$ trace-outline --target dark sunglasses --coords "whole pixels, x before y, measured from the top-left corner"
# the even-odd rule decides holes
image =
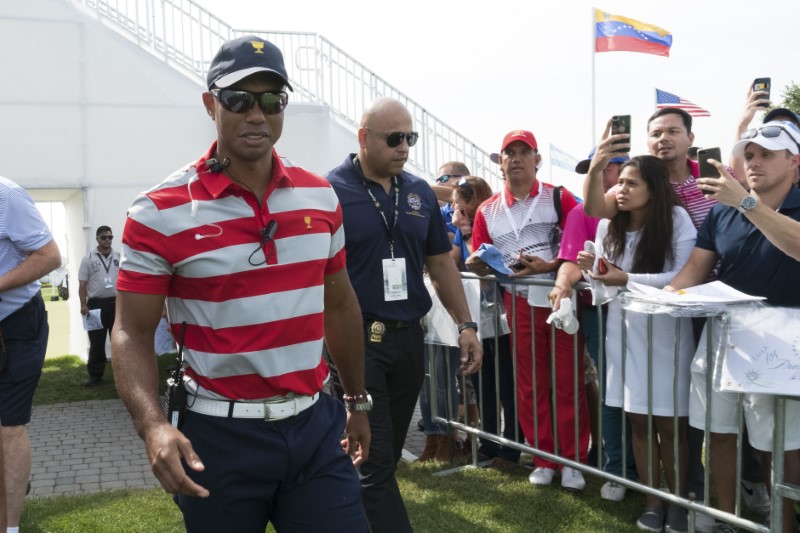
[[[98,238],[101,240],[113,240],[113,235],[109,236],[107,235],[105,236],[99,236]]]
[[[226,110],[235,113],[245,113],[251,110],[257,101],[265,114],[272,115],[281,113],[286,107],[288,103],[288,96],[286,92],[282,91],[268,91],[257,93],[242,90],[222,89],[213,89],[209,92],[218,99],[222,107]]]
[[[741,140],[753,138],[760,134],[766,138],[776,138],[783,132],[785,132],[789,138],[793,141],[800,151],[800,145],[789,128],[779,124],[770,124],[768,125],[763,125],[757,128],[750,129],[744,132],[741,136]]]
[[[459,178],[463,176],[461,175],[449,175],[445,174],[436,178],[435,180],[438,184],[442,184],[446,183],[449,179],[454,178]]]
[[[393,148],[399,146],[405,139],[407,142],[409,147],[413,147],[416,143],[419,137],[418,132],[411,132],[407,133],[403,132],[392,132],[382,135],[388,147]],[[366,128],[369,132],[374,130]]]

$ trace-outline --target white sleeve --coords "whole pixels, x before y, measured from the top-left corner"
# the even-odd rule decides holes
[[[696,236],[696,230],[687,212],[681,207],[674,208],[673,221],[674,228],[673,237],[673,245],[675,252],[674,264],[667,266],[668,271],[662,273],[648,274],[633,274],[629,273],[629,280],[634,282],[659,288],[666,286],[678,273],[687,261],[694,247]]]

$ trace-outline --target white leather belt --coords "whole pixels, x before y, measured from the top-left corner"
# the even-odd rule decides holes
[[[238,402],[196,398],[187,398],[187,409],[197,413],[212,416],[234,418],[258,418],[270,421],[285,419],[298,414],[312,406],[319,400],[320,392],[310,396],[297,396],[292,398],[277,401],[249,402]]]

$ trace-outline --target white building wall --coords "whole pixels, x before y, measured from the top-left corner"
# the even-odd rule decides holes
[[[215,138],[214,126],[202,107],[201,94],[204,88],[200,80],[184,75],[64,0],[3,0],[0,4],[0,63],[4,71],[0,88],[0,173],[28,189],[36,201],[64,201],[66,209],[68,250],[61,251],[68,259],[73,292],[77,295],[77,271],[81,258],[95,245],[94,234],[97,225],[110,225],[117,236],[122,234],[126,210],[139,192],[148,189],[183,164],[198,158]],[[332,119],[326,106],[291,104],[287,109],[283,135],[276,148],[295,163],[321,174],[342,162],[346,154],[357,150],[356,134]],[[78,298],[70,298],[71,328],[70,352],[86,357],[87,340],[80,324]]]

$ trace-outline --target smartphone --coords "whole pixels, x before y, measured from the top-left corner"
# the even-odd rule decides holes
[[[510,269],[515,272],[519,272],[525,268],[524,264],[520,262],[517,262],[509,266]]]
[[[612,117],[612,127],[611,131],[612,135],[621,134],[630,134],[631,130],[631,115],[616,115]],[[615,153],[628,153],[631,148],[623,148],[625,149],[616,150]],[[613,144],[625,143],[630,141],[618,141]]]
[[[720,148],[716,147],[714,148],[705,148],[698,150],[697,154],[699,166],[699,173],[701,177],[714,178],[719,178],[721,175],[715,166],[709,163],[708,159],[713,159],[721,162],[721,153]]]
[[[599,274],[603,275],[608,273],[608,267],[604,259],[600,258],[597,263],[597,269]]]
[[[761,100],[769,100],[770,96],[771,79],[768,77],[763,78],[758,78],[754,80],[752,88],[753,92],[758,91],[764,91],[768,94],[759,98]],[[758,106],[766,108],[770,105],[766,103],[758,104]]]

